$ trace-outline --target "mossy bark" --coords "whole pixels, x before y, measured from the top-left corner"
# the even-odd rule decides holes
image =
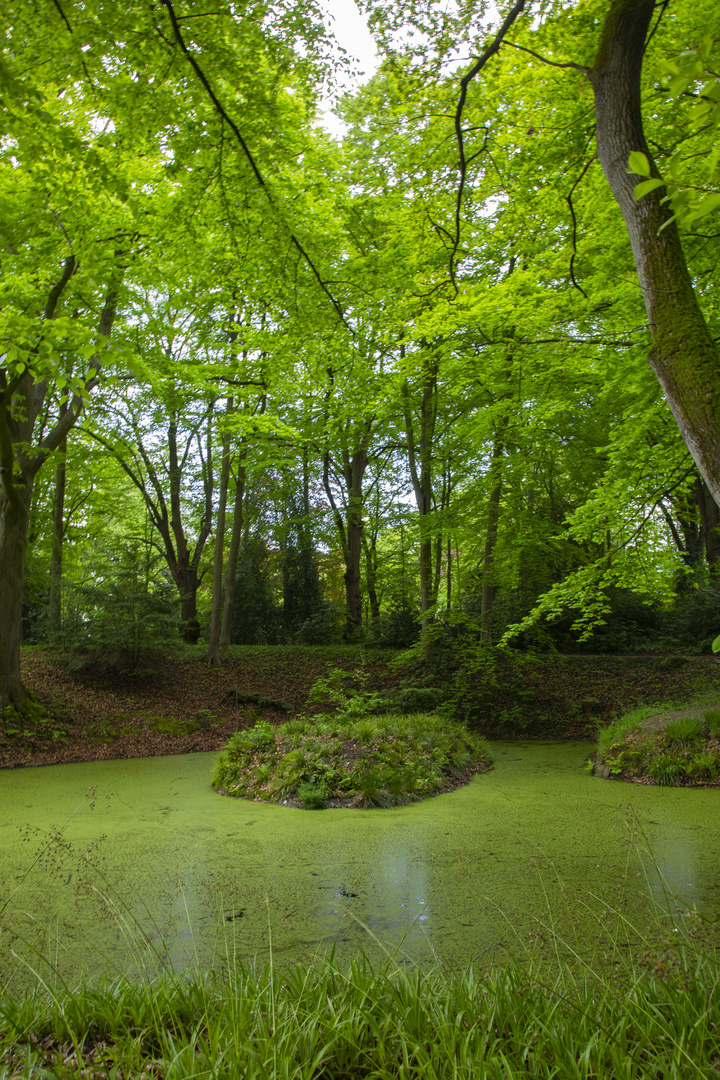
[[[651,164],[652,176],[660,176],[644,137],[641,104],[641,74],[646,39],[655,7],[654,0],[613,0],[605,22],[597,54],[589,76],[595,95],[598,153],[606,178],[622,212],[631,243],[652,335],[649,361],[663,389],[684,440],[716,502],[720,504],[720,355],[695,296],[678,228],[670,219],[672,211],[661,201],[667,192],[661,187],[635,201],[633,191],[642,178],[627,172],[631,152],[644,152]]]

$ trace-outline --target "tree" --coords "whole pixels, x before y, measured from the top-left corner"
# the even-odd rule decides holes
[[[633,177],[628,165],[640,153],[650,164],[650,176],[660,178],[642,129],[641,75],[647,37],[655,9],[654,0],[613,0],[606,17],[594,62],[588,73],[595,95],[598,154],[609,185],[622,212],[632,248],[653,339],[649,360],[666,396],[684,440],[716,503],[720,503],[720,353],[696,299],[678,227],[670,208],[664,201],[665,187],[656,187],[635,199],[635,188],[643,174]]]

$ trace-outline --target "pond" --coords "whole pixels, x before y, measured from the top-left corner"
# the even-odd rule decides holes
[[[209,788],[214,753],[57,766],[0,772],[0,975],[11,986],[26,985],[39,976],[53,984],[87,975],[151,972],[164,964],[182,970],[222,965],[231,957],[305,961],[331,948],[340,963],[363,948],[372,958],[412,964],[442,961],[458,967],[544,948],[582,955],[615,940],[631,947],[641,942],[651,908],[666,912],[669,930],[693,908],[712,919],[720,913],[720,873],[717,860],[720,823],[718,790],[654,788],[603,781],[582,770],[589,743],[492,743],[495,768],[455,792],[393,810],[300,810],[223,798]]]

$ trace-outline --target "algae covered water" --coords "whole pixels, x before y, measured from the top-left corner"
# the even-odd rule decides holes
[[[340,961],[360,951],[410,964],[444,961],[458,968],[505,954],[521,956],[551,941],[577,955],[608,934],[632,946],[655,907],[668,912],[670,926],[695,909],[712,920],[720,911],[718,790],[657,788],[613,783],[589,776],[582,767],[591,746],[584,743],[494,743],[495,769],[452,793],[393,810],[301,810],[219,797],[209,786],[214,753],[68,765],[0,772],[0,974],[12,986],[37,978],[76,981],[80,976],[217,966],[231,957],[305,961],[332,948]]]

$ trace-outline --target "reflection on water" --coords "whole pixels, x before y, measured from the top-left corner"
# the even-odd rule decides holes
[[[552,932],[574,942],[573,949],[591,948],[589,926],[646,925],[649,902],[673,913],[683,904],[715,917],[718,907],[716,790],[677,790],[613,783],[590,777],[581,768],[588,744],[494,744],[495,769],[452,794],[390,811],[303,811],[220,798],[208,786],[214,755],[203,754],[0,772],[0,895],[6,906],[0,922],[0,970],[20,979],[24,963],[76,977],[80,971],[139,971],[165,961],[177,968],[218,963],[227,955],[305,960],[330,947],[341,961],[360,950],[421,964],[438,958],[459,966],[503,952],[521,950]]]

